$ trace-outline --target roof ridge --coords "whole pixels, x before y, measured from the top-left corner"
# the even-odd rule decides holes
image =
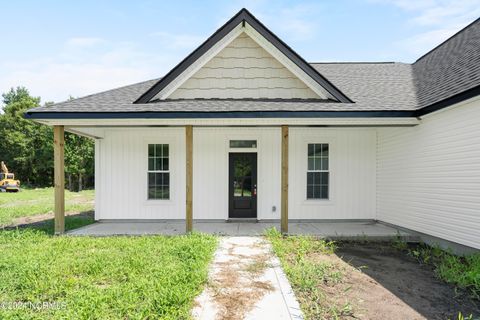
[[[391,61],[356,61],[345,61],[343,62],[308,62],[311,64],[406,64],[406,63]]]
[[[431,53],[435,51],[442,46],[465,31],[470,27],[476,23],[480,21],[480,17],[479,17],[451,36],[433,48],[429,51],[418,58],[412,65],[416,64],[418,62],[424,58]]]

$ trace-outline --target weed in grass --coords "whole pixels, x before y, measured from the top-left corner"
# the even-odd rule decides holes
[[[473,315],[471,314],[467,316],[465,316],[460,312],[459,312],[457,317],[456,320],[474,320]]]
[[[348,302],[344,303],[332,298],[329,291],[343,280],[346,271],[336,263],[329,256],[333,254],[336,247],[335,243],[307,236],[292,236],[284,237],[274,228],[267,230],[265,234],[272,244],[274,250],[281,262],[282,266],[294,289],[301,305],[301,307],[307,319],[319,319],[330,318],[334,319],[349,316],[353,314],[353,306]],[[348,292],[348,286],[342,293]]]
[[[408,249],[408,245],[406,241],[405,241],[399,236],[397,236],[392,242],[392,247],[398,250],[399,250],[403,251]]]
[[[188,319],[194,298],[200,291],[207,279],[207,269],[216,246],[216,237],[196,233],[186,236],[169,237],[161,236],[137,237],[105,237],[101,238],[81,237],[54,237],[48,234],[50,230],[21,229],[0,232],[0,301],[49,302],[65,303],[65,308],[36,310],[30,309],[0,309],[0,318],[42,319]]]
[[[436,276],[445,282],[450,283],[459,288],[468,290],[475,299],[480,299],[480,255],[479,253],[462,256],[458,256],[437,246],[430,246],[423,244],[410,248],[406,244],[404,245],[399,242],[393,242],[392,246],[398,249],[405,251],[411,256],[416,259],[419,263],[433,266]]]

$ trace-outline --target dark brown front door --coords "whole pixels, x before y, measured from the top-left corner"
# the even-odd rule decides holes
[[[257,153],[229,153],[229,218],[257,218]]]

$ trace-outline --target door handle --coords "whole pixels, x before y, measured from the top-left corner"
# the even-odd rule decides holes
[[[253,194],[255,197],[257,194],[257,187],[258,186],[254,185]]]

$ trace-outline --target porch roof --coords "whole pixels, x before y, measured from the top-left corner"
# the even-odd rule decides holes
[[[206,99],[184,100],[163,100],[147,103],[134,103],[138,97],[155,83],[158,79],[151,80],[52,105],[31,109],[25,114],[29,118],[43,118],[41,114],[64,113],[74,114],[66,117],[72,118],[81,114],[91,113],[93,118],[103,113],[117,113],[121,114],[113,117],[132,116],[131,113],[178,113],[178,116],[195,113],[200,117],[199,113],[275,112],[367,112],[366,116],[376,116],[371,112],[388,112],[388,116],[400,116],[391,111],[406,111],[405,116],[412,116],[412,112],[416,110],[415,96],[411,78],[411,65],[399,63],[370,63],[324,64],[311,64],[316,69],[321,69],[333,83],[347,92],[356,103],[345,103],[323,100],[253,99]],[[288,117],[288,113],[281,116]]]

